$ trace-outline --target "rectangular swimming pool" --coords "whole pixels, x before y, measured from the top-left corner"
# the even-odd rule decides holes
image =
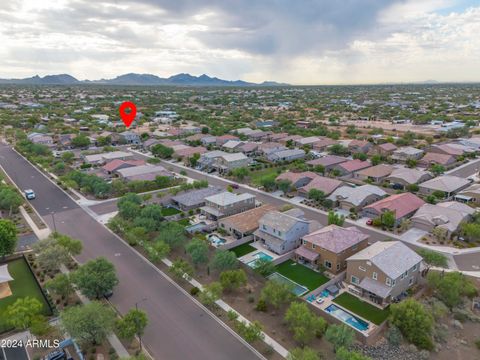
[[[351,326],[358,330],[363,331],[367,330],[369,328],[369,324],[366,322],[345,311],[337,306],[333,304],[329,306],[324,310],[326,311],[338,319]]]
[[[286,284],[292,287],[292,293],[293,293],[297,296],[301,296],[309,291],[308,288],[305,287],[299,284],[284,276],[277,272],[274,273],[267,277],[270,280],[278,281],[278,282]]]
[[[252,268],[255,268],[256,264],[257,261],[261,259],[267,260],[268,261],[272,261],[273,259],[273,257],[265,253],[260,251],[252,256],[255,259],[247,263],[248,266]]]
[[[217,247],[226,243],[226,240],[220,237],[216,234],[212,234],[208,235],[208,239],[214,246],[218,246]]]

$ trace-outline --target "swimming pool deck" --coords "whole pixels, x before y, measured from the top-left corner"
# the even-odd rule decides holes
[[[240,261],[246,264],[252,261],[257,259],[256,256],[258,253],[262,252],[272,257],[272,262],[280,256],[268,250],[261,245],[258,241],[253,241],[255,242],[250,243],[251,246],[257,249],[257,250],[247,254],[239,258]]]
[[[324,297],[324,301],[320,304],[315,300],[320,296],[318,295],[313,302],[309,303],[320,309],[331,316],[334,316],[326,310],[330,305],[334,305],[348,313],[352,314],[357,318],[368,323],[368,329],[362,331],[347,323],[342,321],[345,324],[349,326],[355,330],[367,336],[374,331],[378,327],[375,324],[360,316],[354,312],[350,310],[343,307],[337,303],[333,302],[334,297],[330,295]],[[349,290],[341,288],[337,297],[341,294]],[[307,302],[308,295],[304,298]],[[337,319],[341,321],[338,317]]]

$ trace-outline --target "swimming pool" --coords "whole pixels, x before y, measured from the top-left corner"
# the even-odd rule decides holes
[[[358,330],[363,331],[367,330],[369,328],[369,324],[366,322],[345,311],[337,306],[332,304],[333,305],[328,306],[325,310],[326,311],[345,323],[353,327]]]
[[[267,260],[268,261],[272,261],[273,259],[273,257],[265,253],[260,251],[252,256],[255,259],[247,263],[248,266],[252,268],[255,268],[256,264],[257,261],[261,259]]]
[[[204,222],[199,222],[199,223],[186,227],[186,229],[185,229],[187,232],[192,234],[196,232],[200,232],[206,227],[206,223]]]
[[[304,294],[309,291],[308,288],[305,287],[299,284],[284,276],[277,272],[276,272],[267,277],[270,281],[271,280],[277,281],[281,283],[287,284],[292,287],[292,291],[296,296],[300,296]]]
[[[210,234],[209,236],[208,234],[208,239],[214,246],[218,246],[222,245],[226,243],[226,240],[220,237],[216,234]]]

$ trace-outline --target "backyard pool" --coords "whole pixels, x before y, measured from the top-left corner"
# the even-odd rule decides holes
[[[188,225],[185,229],[187,232],[192,234],[196,232],[200,232],[206,227],[206,223],[204,222],[199,222],[199,223],[189,226]]]
[[[328,306],[325,310],[326,311],[345,323],[346,323],[358,330],[363,331],[367,330],[369,328],[369,324],[366,322],[360,319],[338,307],[337,306],[332,304],[332,305]]]
[[[269,261],[273,260],[273,257],[263,252],[259,252],[251,256],[255,259],[247,263],[248,266],[252,268],[255,268],[257,260],[263,259]]]
[[[216,234],[209,234],[207,238],[212,244],[213,245],[217,247],[226,243],[226,240],[220,237]]]
[[[275,272],[268,277],[269,280],[272,280],[277,281],[281,283],[287,284],[292,287],[292,291],[296,296],[300,296],[304,294],[309,291],[306,287],[302,286],[282,275],[277,272]]]

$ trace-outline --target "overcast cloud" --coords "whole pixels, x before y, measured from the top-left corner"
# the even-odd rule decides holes
[[[110,78],[127,72],[150,73],[165,77],[184,71],[198,76],[203,73],[227,79],[241,79],[249,81],[275,80],[295,84],[374,83],[420,81],[432,79],[440,81],[480,81],[480,4],[476,1],[454,0],[297,0],[144,0],[134,1],[112,0],[12,0],[0,7],[0,78],[12,78],[61,73],[68,73],[80,79]]]

